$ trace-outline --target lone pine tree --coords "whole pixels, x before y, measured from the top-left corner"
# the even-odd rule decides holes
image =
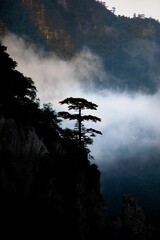
[[[74,114],[70,114],[69,112],[62,111],[64,112],[59,112],[59,116],[65,119],[74,120],[76,120],[75,127],[73,131],[73,134],[75,138],[78,142],[79,147],[86,147],[87,144],[91,144],[94,142],[93,141],[91,137],[95,137],[97,133],[102,135],[102,133],[101,132],[92,128],[85,128],[83,124],[84,121],[90,121],[94,122],[101,121],[101,119],[95,116],[91,115],[82,115],[82,110],[86,109],[93,110],[97,110],[98,105],[97,105],[94,103],[90,102],[83,98],[77,98],[69,97],[71,98],[67,98],[62,101],[58,102],[61,104],[68,104],[68,110],[75,110],[78,112]],[[89,133],[89,137],[88,135]]]

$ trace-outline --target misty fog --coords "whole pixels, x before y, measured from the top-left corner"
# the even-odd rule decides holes
[[[97,135],[94,139],[93,145],[90,148],[94,161],[98,166],[101,172],[102,191],[109,207],[114,211],[114,204],[120,205],[122,194],[128,192],[133,193],[147,210],[151,204],[160,209],[157,205],[160,198],[158,188],[160,181],[160,162],[160,106],[159,102],[160,96],[159,88],[154,95],[146,94],[140,91],[135,93],[127,91],[120,92],[107,89],[100,90],[96,86],[95,82],[99,82],[108,81],[108,74],[104,69],[100,58],[92,54],[89,49],[85,49],[71,60],[67,61],[61,60],[53,53],[47,54],[36,48],[36,46],[28,44],[22,39],[12,34],[9,34],[3,38],[3,43],[7,46],[7,50],[10,55],[18,64],[17,69],[26,76],[32,78],[38,91],[37,95],[40,99],[40,103],[53,103],[53,108],[57,111],[61,111],[62,107],[58,102],[67,97],[82,97],[99,105],[96,111],[89,113],[101,118],[101,123],[86,123],[93,125],[93,127],[102,132],[102,136]]]

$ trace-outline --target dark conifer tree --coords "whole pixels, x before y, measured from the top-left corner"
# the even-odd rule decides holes
[[[75,127],[73,131],[73,134],[78,142],[79,147],[86,147],[86,145],[94,143],[93,142],[92,137],[95,137],[96,134],[102,134],[101,132],[92,128],[85,128],[84,124],[82,123],[85,121],[90,121],[94,122],[101,121],[101,119],[95,116],[91,115],[82,115],[82,110],[88,109],[91,110],[97,110],[98,105],[97,105],[94,103],[90,102],[85,99],[81,98],[75,98],[69,97],[71,98],[67,98],[60,102],[60,104],[68,104],[68,110],[75,110],[78,112],[74,114],[70,114],[69,112],[62,111],[64,112],[59,112],[59,116],[65,119],[74,120],[76,120]],[[89,137],[88,135],[89,133]]]

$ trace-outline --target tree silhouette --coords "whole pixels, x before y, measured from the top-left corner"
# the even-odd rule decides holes
[[[34,85],[34,83],[31,78],[27,77],[26,77],[20,72],[16,70],[17,64],[9,55],[7,52],[7,48],[8,47],[4,46],[2,42],[0,42],[0,59],[1,71],[0,92],[0,101],[1,103],[15,100],[21,102],[26,102],[28,99],[33,100],[36,98],[36,88]]]
[[[95,116],[91,115],[82,115],[82,110],[86,109],[93,110],[97,110],[98,105],[97,105],[94,103],[90,102],[85,99],[81,98],[75,98],[69,97],[71,98],[67,98],[62,101],[58,102],[61,104],[68,104],[68,110],[75,110],[78,112],[75,114],[71,114],[68,112],[64,112],[66,111],[59,112],[59,116],[65,119],[74,120],[76,120],[75,127],[73,131],[73,135],[74,135],[76,140],[78,141],[79,147],[84,147],[88,144],[92,144],[93,142],[92,138],[90,137],[95,137],[97,133],[98,134],[102,134],[101,132],[92,128],[85,128],[83,124],[84,121],[90,121],[94,122],[101,121],[101,119]],[[87,135],[88,133],[89,135],[89,136]]]
[[[30,117],[34,110],[38,108],[38,103],[36,97],[36,92],[37,92],[36,88],[32,79],[23,75],[22,73],[17,70],[16,71],[17,64],[10,56],[7,52],[7,48],[0,40],[0,65],[1,69],[0,92],[0,113],[2,113],[8,116],[12,116],[18,115],[22,117],[24,114],[24,119],[29,113]]]

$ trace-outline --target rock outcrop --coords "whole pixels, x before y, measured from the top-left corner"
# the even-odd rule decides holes
[[[139,206],[138,205],[134,197],[130,194],[126,194],[123,199],[123,216],[122,220],[123,226],[123,230],[125,234],[125,237],[135,240],[143,240],[147,239],[147,227],[145,215],[141,207]]]
[[[32,234],[38,237],[43,236],[48,239],[49,235],[55,239],[60,239],[63,235],[65,231],[65,236],[70,236],[80,240],[101,239],[106,232],[107,228],[107,216],[104,203],[100,191],[100,173],[96,165],[91,163],[83,156],[71,147],[67,146],[63,143],[53,143],[53,152],[49,152],[47,148],[37,134],[35,129],[21,123],[17,123],[14,119],[1,117],[0,122],[0,185],[1,201],[0,205],[2,225],[2,229],[7,232],[7,236],[10,232],[14,236],[20,235],[22,231],[28,235]],[[56,147],[61,145],[61,151]],[[11,232],[6,230],[11,228]]]

